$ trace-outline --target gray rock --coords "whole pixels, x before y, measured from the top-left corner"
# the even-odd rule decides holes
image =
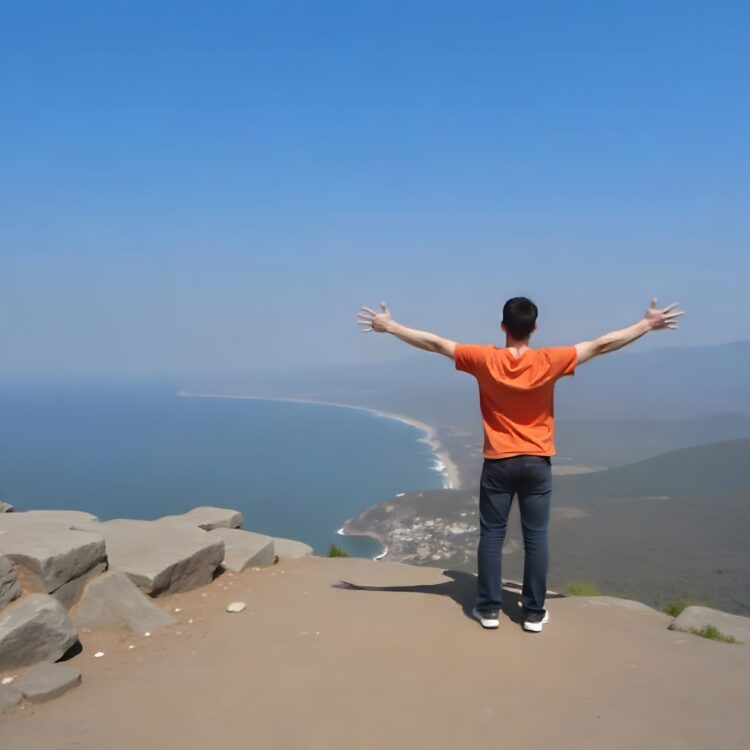
[[[312,555],[313,553],[313,548],[303,542],[282,538],[274,537],[275,552],[281,558],[288,558],[295,559]]]
[[[216,537],[211,537],[200,529],[184,522],[172,523],[119,519],[95,524],[86,524],[83,528],[97,531],[104,536],[110,568],[124,573],[143,591],[153,596],[187,590],[209,583],[212,579],[224,556],[224,542]]]
[[[201,506],[179,515],[165,516],[159,519],[159,522],[183,521],[207,531],[218,528],[240,528],[243,524],[243,518],[241,513],[235,510],[208,506]]]
[[[14,690],[4,687],[0,687],[0,714],[19,704],[23,698],[22,694]]]
[[[27,575],[21,576],[25,589],[47,593],[53,592],[69,581],[79,577],[96,566],[106,561],[104,538],[98,534],[51,526],[24,525],[0,535],[0,553],[4,554],[12,560],[17,568],[22,567]]]
[[[217,528],[208,532],[208,536],[215,536],[223,540],[225,547],[223,566],[228,570],[238,573],[252,566],[263,566],[275,564],[275,550],[274,541],[271,537],[239,529],[229,528]]]
[[[70,609],[78,599],[87,583],[101,574],[106,571],[108,566],[105,561],[96,565],[81,575],[67,582],[51,593],[66,609]]]
[[[122,572],[110,571],[90,582],[85,588],[71,615],[75,622],[81,627],[94,629],[105,627],[125,627],[137,633],[150,632],[162,626],[176,623],[176,619],[160,609]]]
[[[4,555],[0,555],[0,611],[10,602],[20,596],[22,589],[17,579],[17,575],[12,561]]]
[[[0,501],[0,513],[13,512],[14,508],[15,507],[11,504],[4,501]]]
[[[44,527],[51,526],[71,529],[78,524],[94,522],[98,521],[97,517],[89,513],[78,511],[56,510],[35,510],[31,511],[17,512],[0,514],[0,532],[16,530],[22,527]]]
[[[750,618],[731,614],[703,606],[689,606],[672,622],[671,629],[687,632],[695,630],[700,630],[708,626],[713,626],[723,635],[732,637],[741,643],[750,645]]]
[[[81,673],[69,666],[60,664],[42,663],[33,667],[20,677],[13,683],[14,689],[19,692],[28,700],[34,702],[43,702],[56,698],[81,683]]]
[[[64,608],[56,599],[46,594],[31,594],[17,603],[6,608],[0,615],[0,670],[10,669],[35,663],[41,661],[56,661],[77,641],[78,635],[76,627],[68,616]]]

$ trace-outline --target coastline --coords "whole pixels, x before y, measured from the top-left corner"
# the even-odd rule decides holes
[[[363,411],[379,417],[395,420],[411,426],[423,432],[425,436],[418,441],[428,444],[435,456],[436,464],[435,468],[443,477],[443,489],[461,489],[459,469],[448,452],[437,437],[437,430],[430,425],[405,415],[382,411],[373,408],[335,402],[289,397],[269,397],[228,394],[195,392],[183,390],[177,393],[177,397],[202,398],[218,398],[240,400],[265,401],[319,405]]]

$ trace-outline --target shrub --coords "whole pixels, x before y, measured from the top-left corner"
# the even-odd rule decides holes
[[[349,556],[347,551],[341,548],[332,543],[327,554],[328,557],[347,557]]]
[[[575,596],[595,596],[600,595],[600,592],[596,585],[588,583],[570,583],[565,588],[565,593]]]
[[[725,635],[712,625],[707,625],[699,629],[694,628],[690,631],[694,634],[704,638],[729,643],[739,643],[734,637]]]

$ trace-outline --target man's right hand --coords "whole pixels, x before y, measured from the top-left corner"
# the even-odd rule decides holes
[[[673,303],[662,309],[657,309],[657,299],[653,298],[650,305],[647,309],[644,318],[648,323],[651,330],[656,330],[665,328],[674,329],[678,329],[677,319],[686,313],[678,309],[678,303]]]

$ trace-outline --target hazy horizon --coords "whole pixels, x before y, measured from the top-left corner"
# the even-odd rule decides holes
[[[541,307],[537,345],[574,343],[636,321],[652,296],[681,303],[688,312],[680,331],[653,334],[633,350],[747,340],[750,299],[747,289],[750,180],[750,102],[744,88],[750,53],[745,37],[750,8],[736,1],[714,7],[667,3],[537,5],[425,2],[401,4],[323,2],[181,4],[175,8],[138,1],[116,6],[91,2],[6,3],[2,9],[0,89],[8,116],[0,123],[3,176],[0,187],[0,378],[119,377],[277,371],[400,360],[410,354],[403,344],[382,336],[362,336],[354,322],[358,306],[387,299],[397,320],[462,341],[499,341],[499,308],[507,297],[525,293]]]

